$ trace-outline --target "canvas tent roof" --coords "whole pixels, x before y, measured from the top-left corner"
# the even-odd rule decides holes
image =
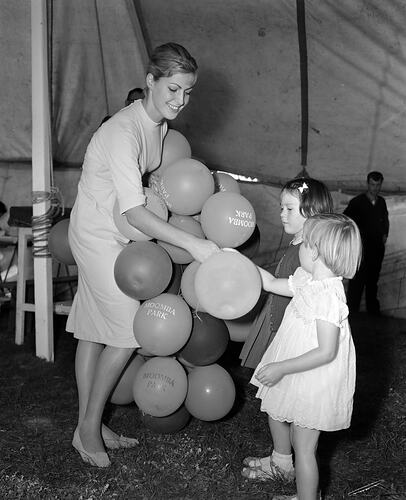
[[[138,0],[54,1],[49,3],[50,50],[51,60],[53,151],[55,165],[80,165],[89,139],[103,117],[121,108],[128,89],[143,85],[147,49],[170,40],[184,44],[197,59],[200,67],[200,78],[189,107],[173,125],[189,139],[194,155],[223,170],[256,177],[263,181],[278,184],[300,172],[301,120],[301,97],[296,4],[294,0],[269,1],[237,0],[190,2],[183,0]],[[406,42],[405,33],[406,5],[395,0],[344,0],[339,3],[332,0],[305,0],[309,89],[309,124],[307,168],[310,175],[326,181],[332,187],[359,189],[364,185],[366,172],[377,169],[385,174],[385,188],[393,192],[406,191],[405,159],[406,139],[405,87],[406,75]],[[0,161],[29,161],[31,156],[30,35],[30,0],[1,0],[0,32],[2,69],[0,76],[2,92],[0,130]]]

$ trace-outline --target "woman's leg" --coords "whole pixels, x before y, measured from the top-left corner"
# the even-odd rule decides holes
[[[105,450],[101,434],[101,421],[106,401],[121,373],[134,350],[133,348],[119,348],[110,346],[106,346],[100,353],[96,362],[86,407],[80,426],[80,437],[84,448],[90,453],[101,452]],[[79,357],[78,361],[86,361],[86,357]],[[94,357],[90,355],[90,362],[93,363]],[[82,402],[85,398],[82,395]]]
[[[319,475],[316,454],[320,431],[301,427],[292,424],[292,442],[295,454],[296,481],[298,496],[299,500],[315,500],[319,499],[318,492]]]
[[[76,381],[77,385],[79,406],[78,419],[78,426],[80,426],[85,414],[97,364],[100,355],[104,348],[103,344],[81,340],[79,340],[76,351],[75,366]]]

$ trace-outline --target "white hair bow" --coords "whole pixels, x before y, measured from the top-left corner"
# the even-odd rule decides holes
[[[302,186],[298,187],[299,192],[302,194],[303,192],[304,191],[308,189],[308,185],[304,182],[303,182]]]

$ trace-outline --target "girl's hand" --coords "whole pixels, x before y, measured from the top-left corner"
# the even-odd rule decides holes
[[[276,362],[274,363],[270,363],[264,366],[257,372],[256,377],[257,380],[264,385],[271,386],[275,385],[284,377],[285,373],[282,367],[281,363]]]

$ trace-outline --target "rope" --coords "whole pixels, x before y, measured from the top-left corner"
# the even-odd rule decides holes
[[[51,187],[50,192],[40,191],[36,191],[32,192],[32,204],[50,202],[50,207],[44,214],[37,216],[32,216],[33,251],[32,252],[34,257],[46,258],[51,257],[48,246],[48,239],[49,231],[53,224],[53,219],[60,215],[64,215],[64,204],[62,195],[57,187]]]

